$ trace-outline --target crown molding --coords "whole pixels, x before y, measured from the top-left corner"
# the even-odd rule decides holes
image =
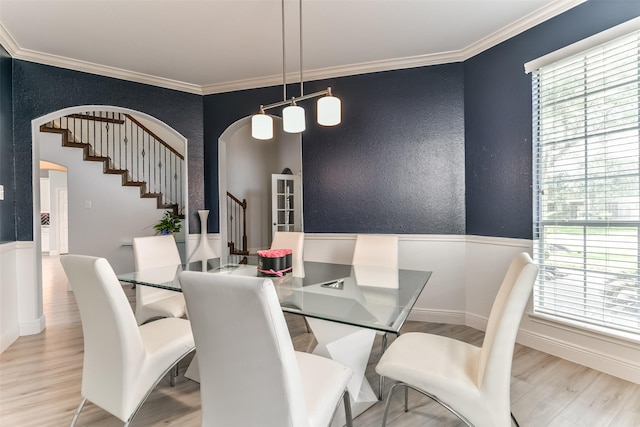
[[[455,51],[428,55],[424,55],[380,61],[376,61],[310,70],[304,71],[304,81],[318,80],[362,74],[395,70],[463,61],[462,51]],[[281,85],[283,80],[281,74],[268,77],[227,82],[219,84],[206,85],[201,88],[204,95],[271,86]],[[286,74],[286,83],[299,83],[299,72]]]
[[[16,59],[78,71],[140,83],[191,93],[202,95],[202,87],[197,85],[164,78],[160,77],[93,63],[85,61],[77,60],[21,48],[10,33],[6,29],[0,21],[0,43],[14,59]]]
[[[463,60],[466,60],[507,40],[532,28],[587,1],[588,0],[560,0],[541,8],[480,40],[466,47],[462,52]]]
[[[459,62],[464,61],[494,46],[582,3],[588,0],[558,0],[546,6],[486,37],[460,50],[427,55],[409,57],[309,70],[304,72],[305,80],[316,80],[387,71]],[[240,80],[202,86],[198,85],[79,60],[76,60],[21,48],[0,21],[0,43],[13,58],[52,66],[156,86],[194,94],[205,95],[279,85],[283,83],[280,75]],[[287,82],[295,82],[298,74],[287,74]]]
[[[55,55],[32,51],[27,49],[21,49],[18,54],[13,57],[17,59],[78,71],[134,82],[146,84],[184,92],[202,95],[202,87],[197,85],[164,78],[147,74],[135,72],[127,70],[79,60],[71,59]]]
[[[11,56],[11,57],[15,58],[19,52],[20,49],[17,43],[13,37],[6,29],[2,22],[0,22],[0,43]]]

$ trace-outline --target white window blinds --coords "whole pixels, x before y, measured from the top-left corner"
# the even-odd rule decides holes
[[[534,311],[609,330],[640,334],[639,242],[640,238],[640,30],[533,71],[534,199],[534,257],[541,268],[534,290]]]

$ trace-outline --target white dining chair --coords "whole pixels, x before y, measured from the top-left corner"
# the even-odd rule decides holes
[[[139,325],[154,319],[170,317],[183,317],[186,313],[186,305],[182,294],[174,291],[160,289],[147,286],[136,285],[136,304],[135,315]],[[154,236],[133,238],[133,246],[135,266],[136,271],[168,266],[179,266],[181,261],[174,235],[158,235]]]
[[[383,267],[398,269],[398,237],[395,235],[357,234],[356,241],[352,261],[352,265],[357,268],[359,266]],[[381,347],[381,355],[385,352],[387,347],[388,337],[387,333],[378,331],[376,335],[380,335],[382,340]],[[379,377],[379,384],[378,398],[382,399],[384,383],[383,377]]]
[[[538,273],[538,267],[525,252],[513,258],[492,306],[482,348],[447,337],[425,333],[413,332],[403,334],[391,344],[376,366],[376,372],[380,375],[397,381],[388,394],[382,425],[385,426],[390,402],[393,392],[397,386],[405,386],[405,413],[407,409],[407,387],[415,390],[429,397],[449,410],[469,426],[485,427],[510,427],[512,419],[518,425],[510,410],[510,385],[512,358],[519,325]]]
[[[393,235],[357,234],[356,241],[352,261],[352,265],[356,265],[380,267],[398,268],[398,237]]]
[[[304,277],[303,257],[304,241],[304,232],[291,232],[275,231],[273,239],[270,248],[273,249],[292,249],[292,275],[295,277]]]
[[[187,303],[199,357],[200,385],[202,405],[202,426],[242,427],[249,426],[274,427],[328,427],[342,397],[347,425],[352,426],[349,395],[346,387],[352,375],[352,370],[328,358],[294,351],[292,343],[273,283],[269,278],[224,275],[188,271],[180,273],[180,280]]]
[[[189,321],[185,319],[168,318],[138,326],[128,300],[116,275],[106,259],[79,255],[62,255],[61,262],[75,296],[80,314],[84,341],[84,355],[81,393],[83,398],[75,413],[70,425],[74,427],[85,403],[89,401],[120,419],[128,426],[148,396],[158,383],[181,359],[194,350],[194,341]]]

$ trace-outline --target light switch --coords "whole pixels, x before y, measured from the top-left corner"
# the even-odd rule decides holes
[[[92,205],[92,204],[91,200],[85,200],[85,201],[84,205],[85,209],[90,209]]]
[[[4,200],[4,186],[2,185],[0,185],[0,200]]]

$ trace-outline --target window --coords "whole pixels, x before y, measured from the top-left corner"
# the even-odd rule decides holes
[[[541,269],[534,291],[534,312],[578,322],[584,326],[615,332],[640,333],[640,293],[639,276],[640,252],[640,31],[636,31],[569,57],[541,67],[533,72],[534,198],[534,256]]]

